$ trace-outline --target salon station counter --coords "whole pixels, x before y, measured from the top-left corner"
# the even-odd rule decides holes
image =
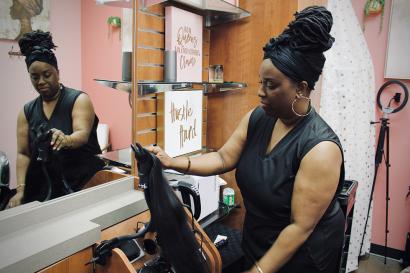
[[[51,268],[40,272],[74,272],[78,273],[87,272],[93,272],[92,265],[85,265],[92,257],[92,250],[91,246],[107,237],[115,235],[115,225],[126,222],[137,216],[148,219],[147,206],[142,192],[134,190],[134,177],[124,177],[111,182],[107,183],[43,203],[34,202],[4,211],[0,213],[0,273],[20,273],[36,272],[54,264]],[[118,232],[132,233],[132,231],[124,229]]]
[[[89,264],[93,257],[93,248],[101,241],[124,235],[135,233],[140,223],[149,221],[150,215],[145,201],[143,192],[135,189],[135,178],[131,176],[120,175],[105,171],[102,171],[104,178],[99,181],[92,181],[93,187],[65,196],[45,202],[33,202],[0,212],[0,273],[28,273],[32,272],[49,273],[67,273],[71,272],[80,273],[127,273],[136,272],[148,261],[154,258],[145,252],[145,256],[131,264],[123,252],[118,249],[114,249],[105,266]],[[220,254],[207,235],[203,243],[208,246],[205,254],[211,262],[211,272],[221,272],[222,264]],[[195,227],[203,233],[202,229],[195,220]]]

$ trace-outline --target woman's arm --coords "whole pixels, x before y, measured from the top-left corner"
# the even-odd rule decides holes
[[[340,149],[335,143],[328,141],[324,141],[315,146],[312,150],[308,152],[302,160],[301,164],[296,176],[291,203],[292,216],[291,214],[291,224],[282,231],[273,245],[261,259],[258,264],[263,273],[272,273],[276,272],[287,262],[288,262],[298,249],[307,239],[313,231],[315,227],[322,217],[328,207],[334,196],[338,185],[340,174],[340,169],[342,162],[342,157]],[[250,272],[255,273],[260,273],[255,266]]]
[[[52,137],[51,144],[54,150],[59,150],[63,148],[68,149],[74,149],[79,147],[87,143],[89,138],[90,133],[94,122],[95,114],[93,106],[90,99],[88,95],[84,93],[79,95],[74,104],[72,112],[72,119],[73,133],[69,135],[65,135],[62,131],[54,128],[52,129],[53,133]]]
[[[165,168],[173,169],[183,173],[187,173],[196,175],[205,176],[223,173],[234,169],[238,161],[247,137],[247,130],[250,116],[253,110],[245,115],[242,119],[232,135],[223,146],[223,147],[216,152],[208,153],[200,156],[188,158],[184,156],[182,157],[170,158],[160,147],[148,147],[147,149],[155,154],[159,159]]]
[[[29,139],[28,124],[23,110],[21,110],[18,116],[17,123],[17,156],[16,165],[17,185],[16,190],[17,188],[17,193],[10,201],[10,207],[20,205],[22,200],[24,190],[26,173],[30,162]]]

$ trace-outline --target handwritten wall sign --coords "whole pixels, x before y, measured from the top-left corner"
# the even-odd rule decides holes
[[[202,101],[203,97],[202,92],[194,91],[172,91],[168,92],[165,92],[164,101],[165,106],[164,109],[164,146],[165,152],[172,157],[200,150],[202,146]]]
[[[165,22],[165,50],[172,50],[177,52],[177,60],[176,64],[177,74],[177,82],[202,82],[202,46],[203,24],[202,16],[174,7],[169,6],[165,8],[166,21]]]

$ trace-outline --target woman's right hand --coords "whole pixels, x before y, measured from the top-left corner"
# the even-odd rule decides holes
[[[167,154],[158,146],[150,146],[146,148],[149,152],[153,153],[160,161],[164,168],[172,168],[172,164],[173,158],[171,157]]]

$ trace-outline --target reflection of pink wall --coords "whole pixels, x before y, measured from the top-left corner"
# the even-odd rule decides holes
[[[82,1],[82,57],[82,87],[91,97],[96,112],[99,117],[101,123],[108,123],[110,130],[110,137],[113,149],[123,148],[129,145],[131,141],[131,109],[128,103],[128,94],[98,84],[92,79],[98,79],[121,80],[121,49],[120,30],[115,30],[110,33],[107,23],[108,16],[122,16],[122,9],[103,5],[97,5],[94,0]]]
[[[14,45],[14,50],[18,50],[18,43],[8,40],[0,40],[0,81],[2,84],[0,92],[0,150],[6,153],[10,161],[11,169],[11,178],[10,182],[13,187],[16,185],[15,174],[15,166],[17,146],[16,137],[16,122],[18,113],[22,109],[24,104],[37,96],[35,91],[30,82],[23,57],[9,57],[7,53]],[[58,60],[61,81],[68,86],[75,88],[81,88],[81,50],[80,46],[81,38],[81,0],[72,0],[68,1],[50,1],[50,31],[53,35],[53,40],[58,47],[55,52]]]
[[[395,249],[404,250],[406,234],[410,231],[410,200],[406,201],[405,197],[408,191],[410,184],[410,170],[409,166],[410,158],[410,143],[408,139],[410,132],[409,119],[410,121],[410,104],[403,110],[390,116],[390,161],[391,165],[390,172],[390,180],[389,225],[389,229],[388,246]],[[376,83],[376,94],[380,87],[387,79],[384,78],[384,72],[385,60],[391,3],[391,1],[386,1],[384,19],[382,31],[379,33],[380,16],[374,16],[366,18],[365,25],[365,35],[372,58],[375,69]],[[379,245],[384,245],[385,209],[385,168],[381,166],[376,183],[374,198],[373,229],[372,234],[372,242]],[[366,0],[354,0],[352,3],[360,22],[363,20],[363,8]],[[409,88],[410,86],[410,81],[404,81]],[[380,117],[380,112],[377,108],[378,117]]]

